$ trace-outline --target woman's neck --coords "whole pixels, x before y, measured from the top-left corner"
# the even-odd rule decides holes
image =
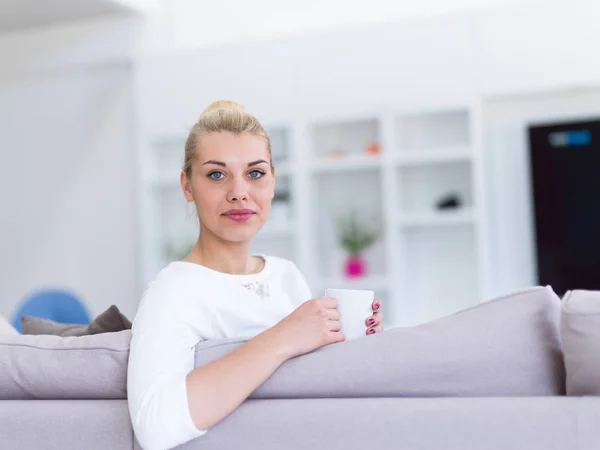
[[[202,234],[192,250],[183,261],[200,264],[213,270],[224,273],[237,275],[257,273],[261,271],[264,264],[265,263],[249,256],[249,243],[216,242],[216,240],[210,239],[202,239]]]

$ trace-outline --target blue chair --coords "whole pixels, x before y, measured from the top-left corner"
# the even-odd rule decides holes
[[[22,333],[21,324],[21,318],[24,315],[47,319],[66,324],[90,324],[90,315],[88,311],[81,301],[71,293],[65,290],[41,290],[33,293],[24,299],[14,316],[12,323],[15,328]]]

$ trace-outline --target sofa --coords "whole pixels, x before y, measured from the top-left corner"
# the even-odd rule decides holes
[[[288,361],[248,398],[237,410],[202,436],[177,448],[192,450],[361,449],[440,450],[600,450],[600,292],[575,290],[560,298],[547,286],[521,290],[419,326],[390,329],[381,334],[334,344]],[[127,362],[131,330],[76,337],[19,335],[0,337],[0,449],[55,449],[59,450],[140,449],[129,416],[126,395]],[[246,342],[244,337],[198,343],[196,347],[196,368],[211,362]]]

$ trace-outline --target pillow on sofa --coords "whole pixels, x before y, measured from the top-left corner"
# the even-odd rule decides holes
[[[251,398],[369,397],[534,396],[565,394],[565,371],[559,336],[560,300],[550,287],[537,287],[520,291],[464,310],[450,316],[417,326],[387,330],[383,333],[324,347],[306,355],[287,361],[277,372],[252,394]],[[227,354],[243,343],[239,338],[228,341],[207,341],[196,345],[196,367],[202,366]]]
[[[126,399],[126,380],[131,330],[119,332],[77,337],[66,337],[39,335],[0,336],[0,400],[47,399]]]
[[[566,293],[563,299],[561,323],[561,334],[566,370],[566,394],[573,396],[583,396],[587,395],[600,396],[600,291],[573,290]]]
[[[447,317],[420,326],[391,329],[383,333],[324,347],[286,362],[250,397],[255,398],[378,397],[511,396],[559,395],[564,393],[564,366],[559,339],[560,300],[548,287],[525,290],[481,304]],[[26,335],[0,338],[0,399],[55,398],[125,398],[128,356],[131,330],[77,337],[39,336]],[[202,342],[196,345],[195,366],[199,367],[223,356],[243,344],[248,339],[232,338]]]
[[[116,332],[131,329],[132,324],[119,310],[114,304],[97,317],[89,324],[65,324],[41,318],[29,316],[23,316],[21,320],[23,334],[40,335],[44,334],[62,336],[80,336],[111,332]]]
[[[4,317],[0,315],[0,335],[7,335],[14,336],[19,335],[19,333]]]

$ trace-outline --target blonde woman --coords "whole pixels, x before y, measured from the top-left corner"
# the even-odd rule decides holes
[[[147,450],[160,450],[174,447],[200,436],[231,413],[287,360],[330,344],[343,341],[335,299],[325,297],[313,298],[304,276],[291,261],[271,256],[249,254],[250,241],[267,221],[276,180],[269,137],[257,119],[241,106],[232,102],[221,101],[210,104],[193,127],[186,142],[184,162],[180,180],[185,198],[196,205],[200,227],[197,243],[184,260],[169,264],[148,287],[141,301],[133,324],[128,373],[128,401],[134,431],[141,446]],[[226,356],[205,366],[194,369],[194,347],[200,341],[227,337],[250,337],[246,343]],[[365,318],[369,334],[383,331],[380,301],[374,300],[372,316]]]

